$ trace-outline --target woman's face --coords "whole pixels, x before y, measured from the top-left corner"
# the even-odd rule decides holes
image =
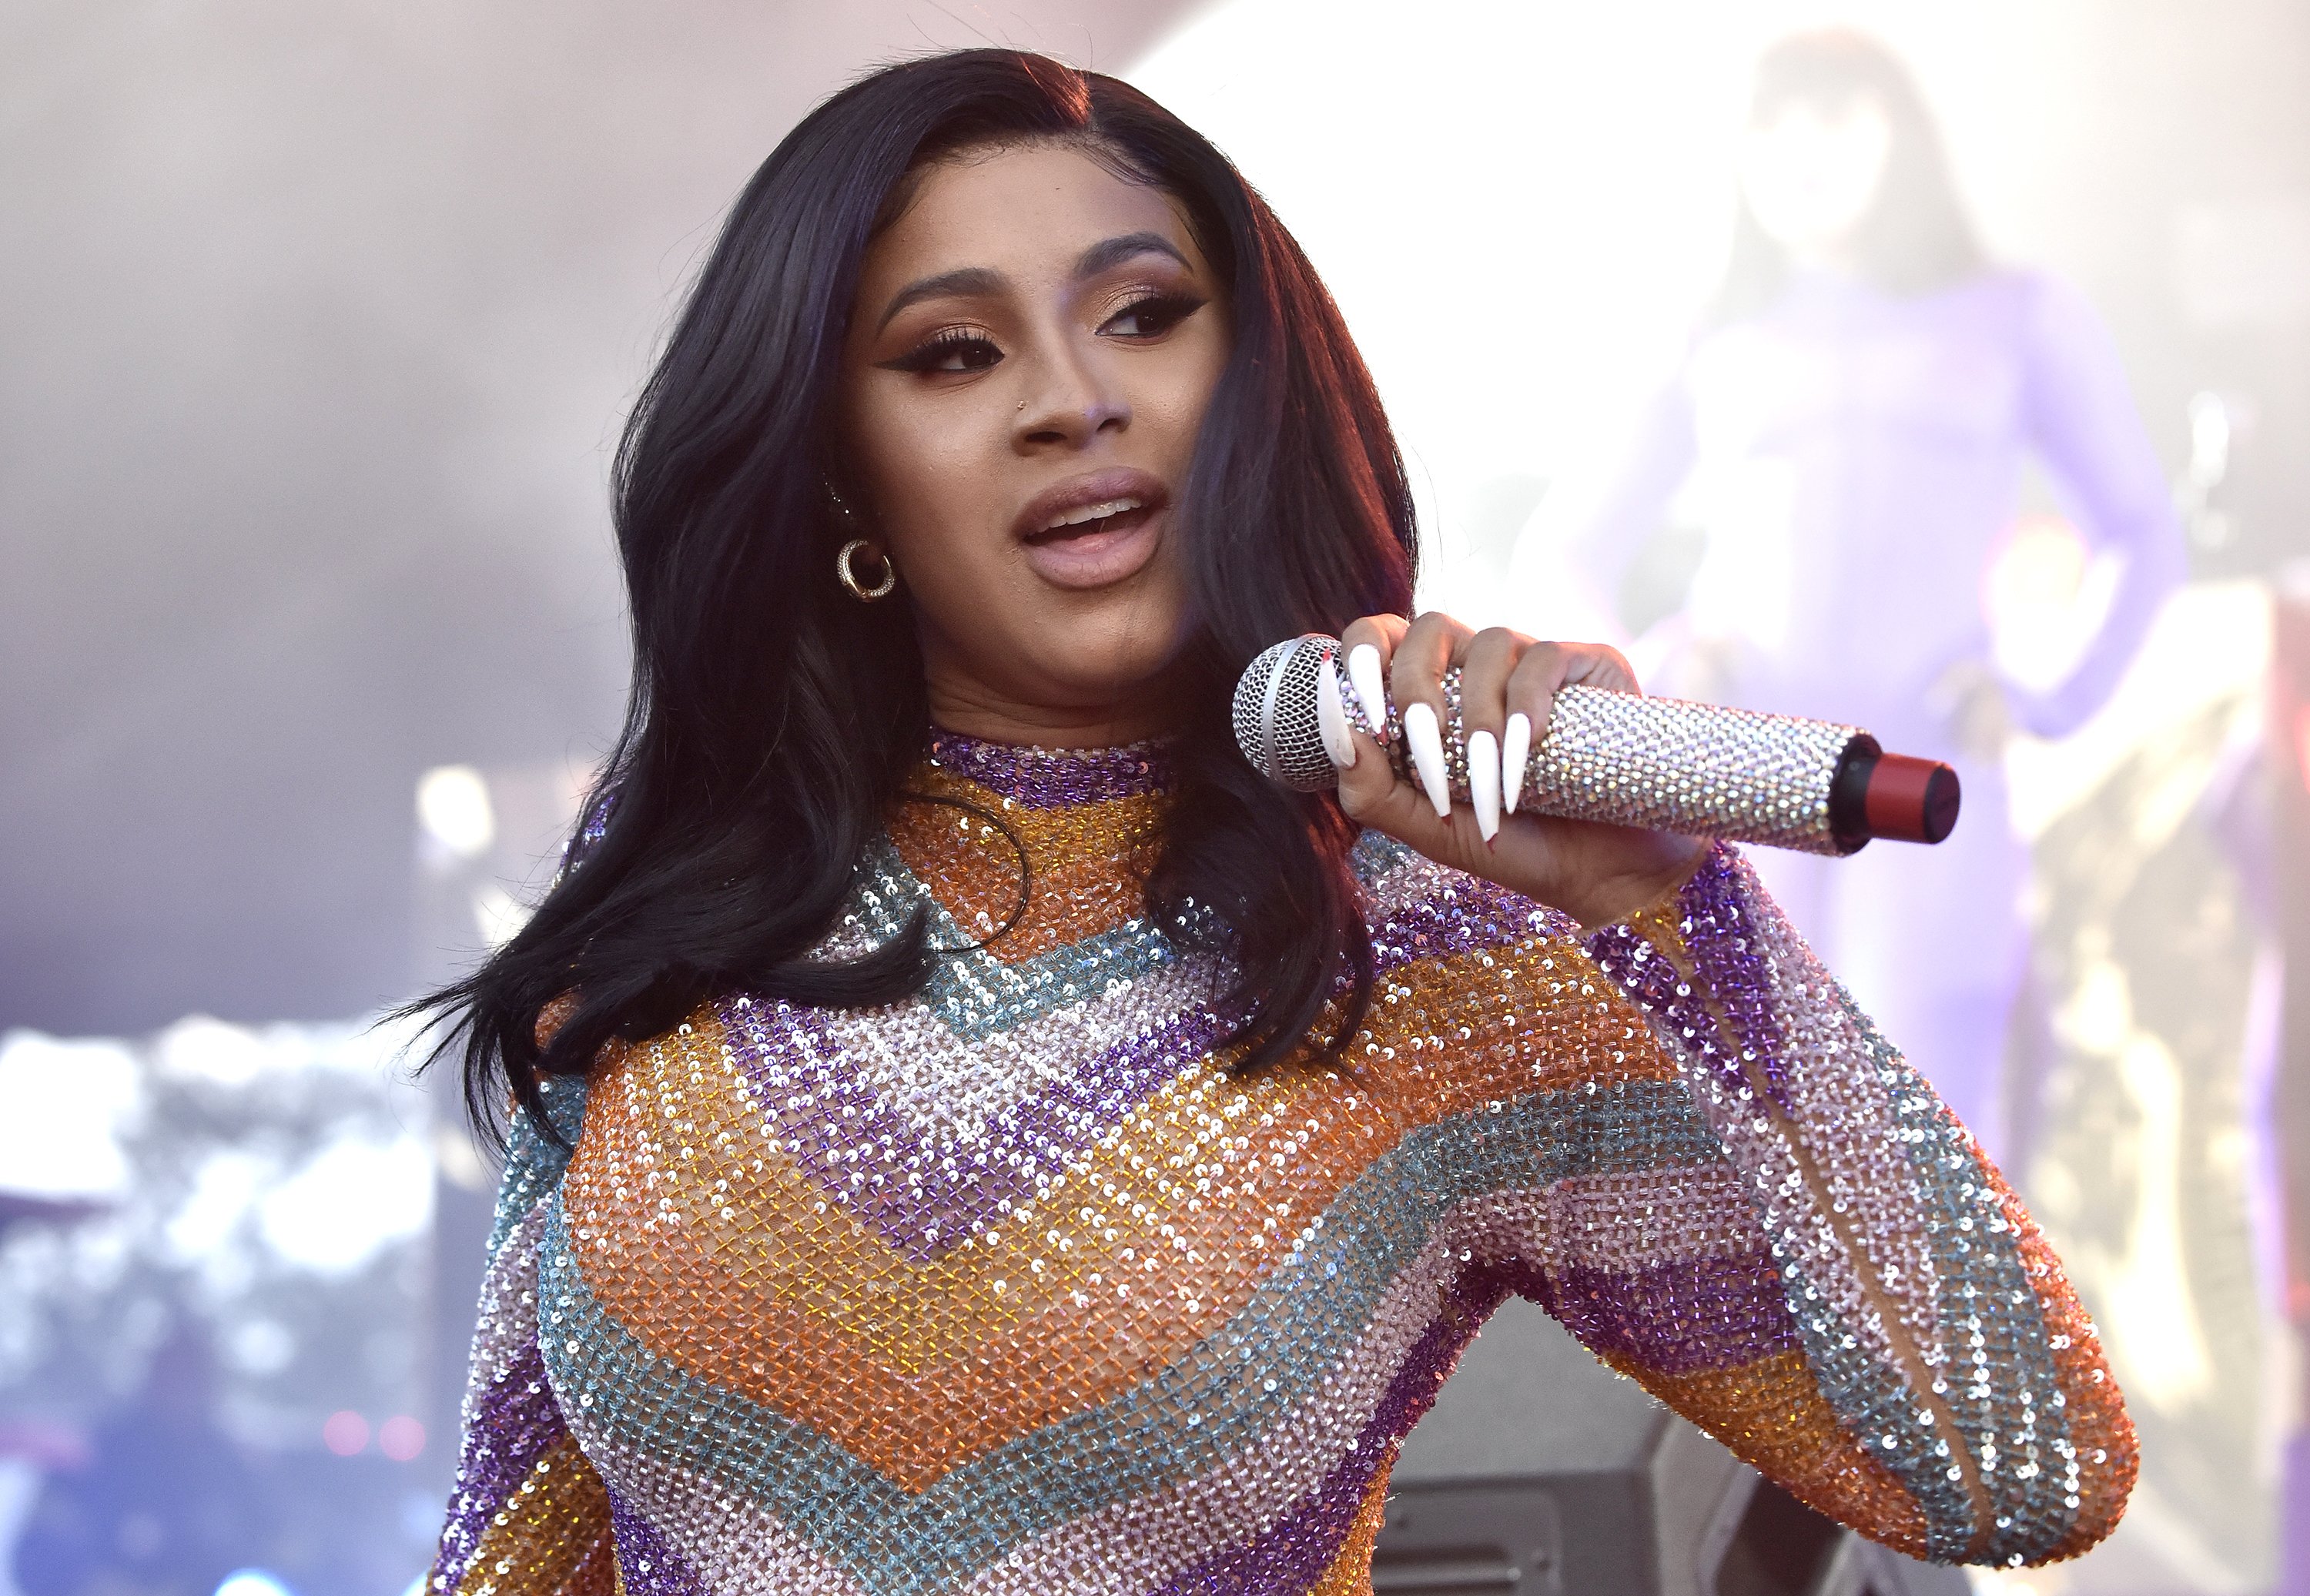
[[[863,499],[861,533],[888,552],[917,615],[934,716],[950,729],[1014,741],[1125,740],[1164,728],[1162,677],[1187,632],[1185,568],[1176,516],[1200,423],[1229,352],[1229,317],[1219,287],[1178,207],[1162,192],[1123,179],[1074,148],[1046,143],[968,154],[925,169],[907,210],[869,247],[843,359],[844,495]]]
[[[1874,95],[1860,94],[1838,107],[1800,100],[1787,102],[1750,128],[1742,141],[1740,174],[1743,194],[1761,230],[1801,264],[1837,266],[1875,204],[1890,151],[1891,127],[1884,109]]]

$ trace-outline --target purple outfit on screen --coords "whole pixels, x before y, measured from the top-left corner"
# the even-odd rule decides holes
[[[2008,685],[2008,707],[2019,728],[2045,737],[2072,732],[2107,698],[2184,564],[2167,482],[2134,409],[2114,344],[2080,294],[2040,274],[1999,271],[1915,297],[1897,297],[1850,279],[1800,274],[1766,313],[1707,333],[1649,408],[1627,463],[1574,553],[1611,588],[1674,498],[1689,485],[1708,542],[1684,610],[1671,624],[1684,639],[1663,690],[1865,725],[1891,750],[1950,760],[1965,784],[1964,820],[1950,842],[1932,850],[1879,843],[1846,862],[1766,853],[1755,858],[1777,899],[1968,1124],[1995,1148],[2003,1117],[2000,1071],[2005,1021],[2024,964],[2024,847],[2010,826],[2002,768],[1963,755],[1953,736],[1945,681],[1955,668],[1991,659],[1981,585],[1996,542],[2011,519],[2025,456],[2044,465],[2091,548],[2123,560],[2107,619],[2067,679],[2046,691]]]

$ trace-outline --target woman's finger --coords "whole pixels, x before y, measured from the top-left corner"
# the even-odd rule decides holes
[[[1566,672],[1559,685],[1579,684],[1627,692],[1641,692],[1636,675],[1625,656],[1617,650],[1602,644],[1559,644],[1567,656]]]
[[[1389,665],[1390,687],[1402,723],[1407,750],[1422,787],[1439,820],[1450,816],[1452,802],[1439,721],[1444,706],[1443,676],[1472,634],[1463,625],[1439,612],[1431,612],[1414,618],[1398,644]]]
[[[1577,684],[1631,692],[1639,690],[1635,674],[1623,655],[1602,645],[1533,642],[1523,650],[1503,691],[1506,717],[1502,734],[1503,806],[1510,814],[1516,811],[1530,750],[1545,736],[1557,691],[1563,686]]]
[[[1483,840],[1489,845],[1499,829],[1503,794],[1503,735],[1507,716],[1505,698],[1508,676],[1531,639],[1505,629],[1493,628],[1477,633],[1467,641],[1460,658],[1460,715],[1471,802]]]
[[[1397,778],[1379,739],[1385,731],[1387,705],[1385,685],[1387,664],[1410,623],[1401,616],[1378,615],[1361,618],[1342,630],[1342,644],[1351,690],[1342,707],[1351,746],[1350,760],[1343,765],[1335,756],[1340,773],[1337,797],[1344,813],[1360,823],[1388,830],[1386,820],[1402,802],[1411,799],[1411,789]]]
[[[1350,707],[1359,710],[1364,727],[1376,738],[1384,733],[1387,706],[1385,689],[1388,663],[1399,640],[1411,625],[1403,617],[1390,614],[1362,617],[1345,629],[1341,640],[1350,679],[1357,702]]]

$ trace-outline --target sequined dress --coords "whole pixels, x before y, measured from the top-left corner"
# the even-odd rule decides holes
[[[2115,1524],[2134,1473],[2134,1437],[2089,1322],[2021,1205],[1937,1100],[1811,956],[1731,849],[1720,849],[1674,897],[1599,932],[1368,835],[1355,853],[1380,971],[1374,1006],[1345,1063],[1228,1071],[1212,969],[1144,918],[1141,886],[1167,802],[1159,749],[1053,753],[937,736],[914,788],[1000,815],[1032,861],[1032,899],[1015,928],[977,949],[1019,906],[1018,847],[968,808],[897,806],[826,950],[864,948],[927,901],[943,958],[920,997],[883,1010],[815,1011],[732,993],[547,1094],[574,1154],[517,1124],[499,1201],[471,1375],[461,1471],[431,1584],[443,1596],[549,1592],[1365,1592],[1391,1460],[1486,1314],[1512,1292],[1535,1298],[1593,1350],[1819,1509],[1912,1555],[2028,1563],[2080,1552]]]

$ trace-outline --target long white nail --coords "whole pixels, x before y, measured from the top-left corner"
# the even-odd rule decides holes
[[[1344,770],[1354,767],[1357,752],[1346,716],[1337,674],[1328,659],[1319,664],[1316,672],[1317,722],[1320,734],[1326,752],[1335,768]]]
[[[1367,644],[1358,646],[1350,651],[1347,657],[1348,672],[1368,728],[1375,737],[1384,735],[1386,699],[1379,655],[1375,646]]]
[[[1498,832],[1501,810],[1501,769],[1498,742],[1489,731],[1477,730],[1467,734],[1465,748],[1471,800],[1481,837],[1489,844]]]
[[[1406,742],[1420,784],[1439,818],[1448,818],[1452,802],[1446,773],[1446,763],[1436,710],[1423,701],[1415,701],[1402,710],[1402,716]]]
[[[1507,813],[1515,813],[1525,777],[1531,746],[1532,722],[1524,713],[1517,712],[1510,716],[1507,722],[1501,746],[1503,805]]]

